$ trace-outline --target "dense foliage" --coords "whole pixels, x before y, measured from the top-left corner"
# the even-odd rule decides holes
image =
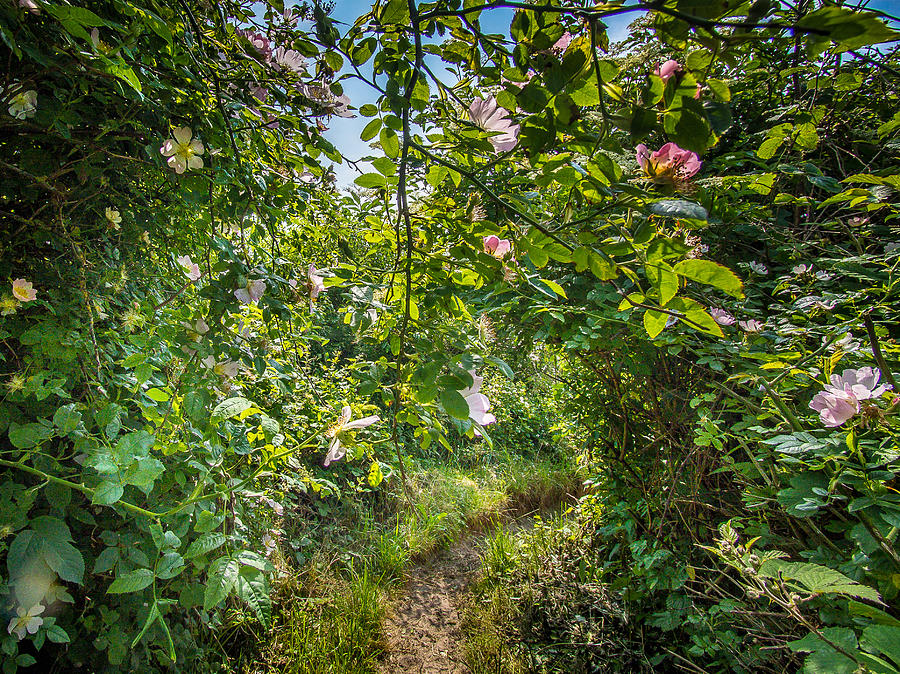
[[[542,639],[571,643],[530,666],[589,671],[601,654],[625,667],[776,672],[803,662],[807,672],[900,672],[900,569],[895,398],[897,246],[898,58],[883,44],[900,37],[879,14],[838,2],[499,2],[391,0],[377,3],[343,33],[320,4],[155,2],[22,0],[0,4],[0,56],[9,66],[2,81],[0,180],[3,399],[0,403],[0,548],[7,629],[0,638],[5,673],[33,665],[107,671],[201,670],[227,605],[244,605],[264,629],[272,620],[271,584],[279,530],[312,503],[368,498],[392,482],[412,501],[404,457],[513,449],[528,457],[578,450],[590,479],[566,535],[549,536],[543,550],[559,564],[536,564],[526,576],[560,572],[530,616],[544,610]],[[349,194],[336,192],[328,163],[343,156],[322,134],[333,117],[364,116],[372,163]],[[610,645],[599,628],[570,629],[573,606],[609,626],[640,625],[641,641],[619,633]],[[627,42],[610,46],[604,19],[631,12],[638,19]],[[370,84],[374,102],[353,106],[340,85],[350,77]],[[500,10],[513,16],[508,36],[484,33],[482,26]],[[511,561],[496,577],[524,577]]]

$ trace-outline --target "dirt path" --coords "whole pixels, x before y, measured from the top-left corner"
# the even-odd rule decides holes
[[[459,610],[468,585],[480,567],[478,545],[484,539],[484,535],[473,535],[460,540],[428,561],[411,569],[405,591],[385,621],[384,626],[387,644],[387,651],[381,669],[382,674],[467,674],[471,671],[463,661]]]

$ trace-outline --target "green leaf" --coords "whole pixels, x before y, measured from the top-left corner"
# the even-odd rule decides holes
[[[886,42],[900,40],[900,33],[890,28],[875,14],[865,11],[855,11],[849,8],[828,6],[806,14],[798,21],[797,25],[806,28],[811,28],[817,31],[827,31],[830,39],[840,44],[835,51],[839,52],[858,49],[870,45]]]
[[[712,261],[699,259],[689,259],[677,263],[674,268],[675,273],[697,282],[713,286],[734,297],[740,299],[744,297],[742,282],[736,274],[726,267]]]
[[[153,571],[144,568],[140,568],[129,572],[119,575],[111,584],[107,591],[108,594],[122,594],[126,593],[137,592],[147,587],[153,582],[154,576]]]
[[[684,317],[692,328],[700,330],[705,333],[720,337],[725,337],[719,325],[701,305],[692,299],[683,297],[676,297],[667,304],[667,309],[673,310],[684,314]]]
[[[226,598],[233,588],[239,575],[239,563],[234,559],[228,556],[223,556],[214,561],[210,567],[204,598],[204,610],[210,610]]]
[[[109,481],[103,481],[96,487],[91,500],[92,504],[99,505],[111,505],[118,501],[122,496],[124,492],[124,488],[121,484]]]
[[[233,397],[225,400],[220,403],[213,409],[211,417],[213,421],[230,419],[238,415],[253,406],[253,403],[242,397]]]
[[[157,566],[157,577],[164,580],[170,579],[178,575],[184,570],[185,562],[181,555],[173,551],[165,553]]]
[[[59,644],[66,643],[70,643],[70,638],[68,634],[61,626],[55,624],[45,630],[47,638],[50,642]]]
[[[567,298],[565,291],[559,284],[554,281],[546,279],[541,278],[540,281],[549,287],[558,296],[563,298]]]
[[[386,156],[390,158],[396,158],[399,156],[400,148],[399,140],[397,134],[391,129],[387,128],[383,128],[379,135],[381,146]]]
[[[865,629],[860,640],[860,647],[865,650],[876,655],[883,654],[888,656],[895,664],[900,665],[900,627],[884,625],[869,625]]]
[[[146,391],[146,395],[156,402],[166,402],[170,399],[170,395],[166,392],[161,389],[157,388],[151,388]]]
[[[884,611],[870,605],[861,603],[853,600],[849,600],[848,607],[852,615],[859,615],[871,618],[875,624],[884,625],[900,628],[900,621]]]
[[[367,478],[369,485],[374,488],[379,486],[384,477],[379,462],[376,460],[371,463]]]
[[[201,536],[190,544],[184,555],[185,559],[191,559],[200,555],[204,555],[211,551],[216,549],[225,543],[228,538],[224,533],[208,533]]]
[[[780,576],[786,580],[793,580],[803,586],[807,591],[815,593],[835,593],[870,600],[876,602],[881,602],[881,598],[878,592],[869,586],[860,584],[834,569],[820,565],[802,562],[789,562],[778,559],[766,560],[760,567],[759,576],[766,578],[776,578]]]
[[[468,419],[470,411],[468,404],[464,397],[457,390],[450,388],[446,388],[441,391],[440,398],[442,406],[447,414],[457,419],[462,420]]]
[[[20,425],[14,422],[10,422],[8,433],[11,444],[19,449],[29,449],[38,445],[52,437],[54,433],[53,428],[39,423],[31,423]]]
[[[394,175],[397,171],[397,163],[386,157],[379,157],[372,161],[372,165],[383,175],[388,176]]]
[[[856,662],[837,652],[834,648],[811,632],[805,638],[787,643],[788,647],[795,652],[811,652],[804,663],[803,674],[854,674],[857,668]],[[831,642],[836,643],[844,650],[852,653],[858,648],[855,634],[851,629],[842,627],[830,627],[821,630],[823,635]]]
[[[643,323],[649,337],[653,339],[661,333],[664,329],[668,320],[669,315],[665,313],[653,310],[646,310],[643,317]]]
[[[236,580],[235,593],[239,598],[248,604],[264,627],[268,627],[271,621],[271,606],[270,593],[267,579],[265,575],[259,571],[250,567],[243,567]]]
[[[369,189],[383,187],[386,185],[386,178],[379,173],[368,173],[357,177],[354,181],[358,186]]]
[[[649,208],[650,212],[657,215],[681,219],[707,220],[708,216],[708,212],[700,205],[690,201],[679,199],[667,199],[652,203]]]
[[[685,109],[670,111],[665,114],[663,120],[665,130],[680,147],[699,153],[704,151],[711,143],[714,138],[706,119],[691,110]]]
[[[647,276],[659,294],[659,305],[665,307],[675,296],[679,288],[679,281],[677,275],[670,265],[660,260],[654,264],[648,263],[645,268]]]
[[[410,21],[409,10],[409,6],[406,0],[390,0],[385,4],[379,21],[383,24],[398,24],[407,27]]]
[[[363,130],[359,138],[364,141],[369,141],[376,137],[381,129],[382,125],[382,122],[380,118],[375,118],[370,121]]]
[[[57,428],[61,435],[67,435],[78,428],[82,420],[82,414],[76,410],[76,403],[70,403],[59,408],[55,413],[53,419],[53,423]]]

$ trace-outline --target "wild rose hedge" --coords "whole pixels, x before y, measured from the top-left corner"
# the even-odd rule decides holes
[[[654,654],[657,663],[688,661],[743,670],[769,666],[773,653],[809,653],[807,671],[897,671],[897,511],[893,401],[895,240],[896,56],[869,48],[898,37],[879,14],[841,6],[677,1],[626,5],[392,0],[378,3],[351,27],[339,27],[319,5],[19,1],[0,5],[0,54],[10,66],[2,82],[0,211],[6,236],[0,253],[4,395],[0,404],[4,577],[4,672],[35,665],[117,670],[198,669],[228,601],[246,607],[264,626],[270,619],[271,554],[281,522],[301,499],[345,497],[403,471],[402,456],[457,434],[489,440],[495,417],[480,387],[484,372],[515,374],[482,337],[480,316],[527,347],[541,341],[569,358],[576,380],[561,395],[595,462],[594,517],[624,538],[625,556],[595,540],[598,574],[638,602],[648,627],[685,633],[684,647]],[[361,136],[377,150],[352,195],[337,194],[323,165],[342,156],[321,134],[332,118],[355,114],[369,119]],[[308,355],[326,340],[318,306],[339,306],[349,331],[380,348],[312,372]],[[646,11],[629,51],[610,49],[604,18]],[[509,40],[482,32],[480,18],[513,8]],[[369,82],[374,102],[353,104],[340,85],[349,76]],[[696,597],[708,585],[728,585],[728,601]],[[696,527],[662,527],[675,514],[696,516]],[[440,58],[461,76],[436,75],[431,60]],[[758,641],[774,623],[782,631],[774,643]]]

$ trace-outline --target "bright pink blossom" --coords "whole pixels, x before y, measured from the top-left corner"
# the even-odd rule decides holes
[[[701,168],[702,163],[695,153],[681,148],[674,143],[670,142],[662,146],[659,150],[652,152],[643,144],[639,144],[636,148],[636,154],[637,160],[646,175],[658,183],[671,183],[693,177]]]
[[[654,70],[654,74],[658,75],[665,83],[677,72],[682,71],[682,67],[677,61],[670,59],[665,62]]]
[[[836,394],[824,391],[815,395],[808,407],[819,412],[821,419],[825,426],[834,427],[840,426],[859,412],[859,403],[852,395]]]
[[[507,118],[510,113],[506,109],[499,106],[496,100],[493,96],[486,99],[476,99],[469,105],[469,116],[473,124],[484,130],[493,134],[489,139],[496,152],[505,152],[511,150],[517,145],[520,128],[519,124],[514,124]]]
[[[511,249],[511,242],[506,239],[501,239],[495,235],[491,235],[483,238],[484,251],[499,259],[501,259],[508,255]]]

